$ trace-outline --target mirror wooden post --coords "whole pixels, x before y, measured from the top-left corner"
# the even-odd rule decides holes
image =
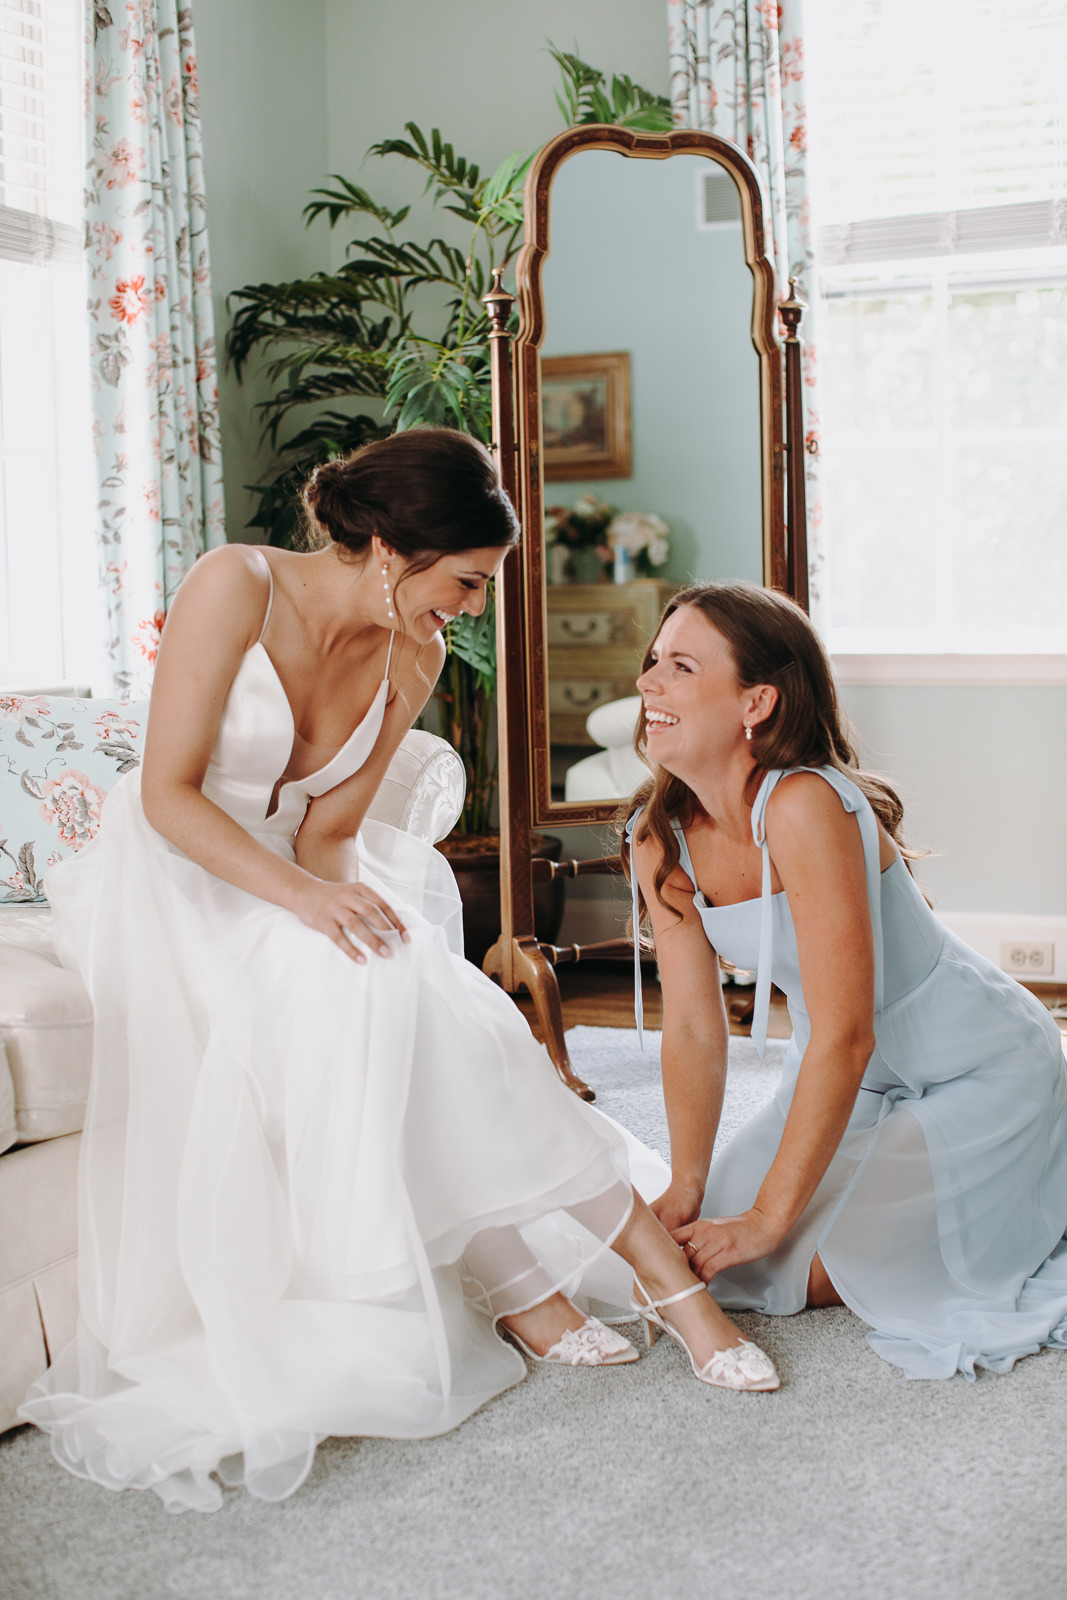
[[[788,535],[785,589],[807,612],[809,604],[805,463],[806,445],[803,414],[800,326],[806,306],[797,296],[797,278],[789,278],[790,296],[777,308],[785,330],[787,494],[787,523]]]
[[[500,863],[501,936],[486,954],[482,969],[512,995],[524,986],[531,995],[551,1056],[564,1082],[584,1099],[594,1099],[593,1091],[572,1072],[564,1038],[558,983],[546,955],[534,933],[531,851],[531,790],[525,722],[526,707],[524,564],[521,544],[506,557],[496,582],[499,797],[501,842]],[[518,507],[511,337],[507,327],[515,298],[502,287],[503,268],[496,268],[490,291],[482,298],[490,317],[493,446],[504,489]]]
[[[609,822],[618,800],[570,802],[553,797],[551,773],[541,377],[541,349],[546,333],[543,269],[549,254],[551,188],[561,166],[587,151],[627,158],[642,166],[681,156],[714,163],[717,179],[726,178],[752,289],[744,321],[754,358],[751,437],[746,449],[759,484],[753,530],[756,547],[753,576],[807,603],[803,425],[798,328],[804,307],[795,297],[776,307],[774,269],[764,250],[764,202],[759,174],[744,152],[724,138],[694,130],[648,135],[603,124],[571,128],[544,147],[530,168],[525,195],[526,240],[517,262],[519,328],[513,348],[506,327],[514,299],[501,289],[499,272],[485,301],[491,317],[494,445],[505,485],[523,523],[521,545],[505,559],[497,586],[502,933],[483,965],[510,993],[529,988],[551,1056],[564,1082],[590,1100],[593,1092],[573,1075],[565,1044],[555,966],[587,957],[633,955],[627,938],[561,947],[540,944],[533,930],[533,879],[616,872],[617,858],[564,862],[530,861],[530,836],[535,827]],[[663,331],[690,370],[699,360],[685,324],[667,320]],[[643,226],[654,235],[656,223],[627,211],[622,244]],[[723,496],[722,478],[709,480],[703,495],[713,507]],[[779,309],[787,329],[785,367],[776,321]],[[656,397],[668,416],[675,399],[671,389]],[[641,285],[636,293],[655,299],[656,285]],[[620,350],[621,338],[600,348]],[[697,567],[697,577],[717,575]],[[743,569],[721,575],[747,576]]]

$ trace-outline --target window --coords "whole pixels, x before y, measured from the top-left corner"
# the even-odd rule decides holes
[[[834,652],[1067,652],[1067,110],[1067,5],[1061,0],[975,0],[964,9],[914,0],[813,0],[807,14],[813,195],[818,242],[819,349],[830,643]]]
[[[82,247],[82,10],[79,0],[0,0],[0,683],[11,686],[51,684],[85,677],[92,665],[97,581],[93,536],[85,276]]]

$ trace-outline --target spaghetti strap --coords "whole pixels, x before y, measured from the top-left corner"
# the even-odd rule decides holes
[[[385,667],[384,678],[388,681],[392,650],[396,635],[396,630],[390,630],[388,649]]]
[[[273,575],[269,562],[264,555],[262,558],[267,569],[269,587],[268,602],[266,612],[264,616],[259,635],[256,642],[261,643],[271,615],[274,593]]]
[[[636,810],[626,822],[625,836],[629,846],[632,912],[632,932],[634,956],[634,1012],[639,1048],[643,1054],[643,992],[640,961],[640,943],[639,890],[635,858],[634,837],[635,825],[642,812]]]

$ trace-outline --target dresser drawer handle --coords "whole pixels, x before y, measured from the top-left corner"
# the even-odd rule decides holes
[[[562,616],[559,620],[559,630],[561,634],[576,640],[585,640],[596,636],[598,632],[603,631],[603,619],[594,616],[586,618],[584,626],[579,625],[578,619]]]
[[[563,699],[577,710],[584,710],[589,709],[601,703],[604,699],[604,691],[598,686],[591,687],[584,696],[572,685],[566,685],[563,691]]]

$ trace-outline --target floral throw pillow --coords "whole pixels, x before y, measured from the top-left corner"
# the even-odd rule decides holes
[[[147,721],[148,701],[123,706],[115,701],[27,695],[0,694],[0,903],[44,901],[43,878],[47,868],[84,847],[97,833],[104,799],[119,777],[139,765]]]

